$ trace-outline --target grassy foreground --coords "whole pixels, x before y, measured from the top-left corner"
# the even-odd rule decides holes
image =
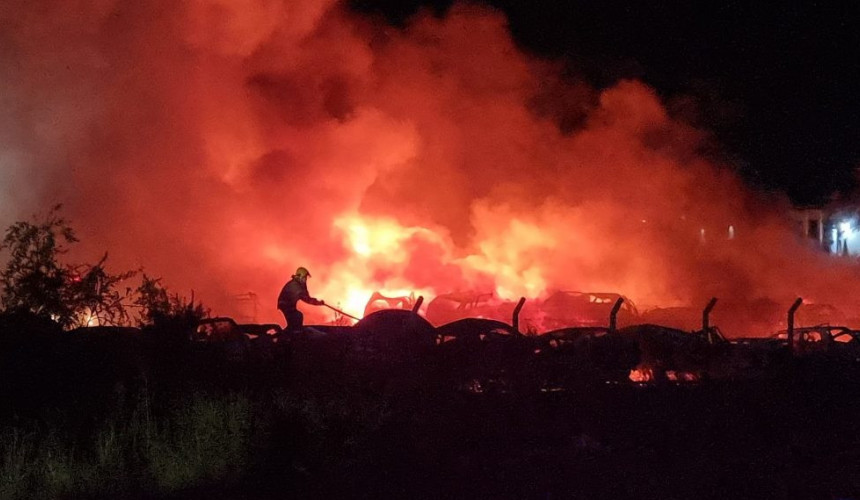
[[[327,461],[332,451],[343,452],[373,431],[384,420],[385,406],[349,403],[341,398],[321,400],[312,397],[294,398],[278,390],[262,399],[246,394],[196,395],[185,401],[173,402],[167,408],[153,408],[151,398],[143,397],[127,413],[114,415],[87,432],[61,425],[66,419],[58,413],[51,422],[24,422],[4,428],[0,434],[0,498],[6,500],[23,499],[147,497],[162,498],[193,496],[195,491],[243,487],[251,476],[281,472],[273,486],[280,486],[292,476],[304,476],[314,462]]]
[[[798,359],[764,378],[683,385],[573,384],[558,392],[506,390],[475,392],[468,385],[448,383],[453,366],[438,364],[431,355],[415,357],[393,348],[378,356],[364,344],[345,345],[327,337],[292,344],[190,343],[177,336],[155,331],[139,335],[57,332],[11,338],[9,330],[0,342],[0,499],[130,499],[429,498],[719,499],[732,498],[860,498],[860,364]],[[523,365],[510,365],[511,374],[523,375]]]

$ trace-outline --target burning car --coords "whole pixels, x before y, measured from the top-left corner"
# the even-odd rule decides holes
[[[540,312],[543,329],[549,331],[569,327],[609,326],[611,311],[619,299],[623,301],[617,315],[618,326],[634,325],[639,319],[639,313],[632,301],[618,293],[604,293],[569,291],[559,291],[552,294],[540,304]]]
[[[494,298],[494,294],[490,292],[486,293],[472,292],[455,292],[436,296],[427,306],[426,317],[431,324],[438,326],[462,319],[469,318],[487,318],[501,321],[505,318],[500,318],[498,303]]]
[[[723,369],[726,360],[732,356],[731,345],[715,328],[690,332],[669,327],[651,324],[643,324],[620,329],[618,333],[636,340],[640,356],[639,364],[630,371],[629,379],[635,382],[667,381],[678,382],[694,382],[707,378],[714,378],[724,376]]]
[[[707,330],[689,331],[653,324],[639,324],[615,330],[605,327],[571,327],[550,331],[539,336],[541,348],[536,352],[548,390],[562,390],[577,386],[609,383],[614,384],[627,382],[642,383],[673,382],[678,383],[697,382],[705,378],[718,378],[724,376],[720,368],[732,354],[729,342],[713,327]]]
[[[389,309],[412,310],[416,302],[414,293],[407,296],[400,296],[392,297],[384,295],[377,290],[370,297],[365,307],[363,316],[367,316],[374,312]]]

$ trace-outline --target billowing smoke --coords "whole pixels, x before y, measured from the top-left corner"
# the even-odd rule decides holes
[[[0,94],[5,112],[0,122],[0,220],[4,225],[60,202],[83,240],[74,254],[92,262],[106,249],[116,270],[142,267],[182,294],[192,291],[217,314],[232,314],[235,295],[253,290],[260,298],[259,321],[281,321],[273,305],[278,289],[299,264],[312,269],[311,292],[358,315],[371,291],[437,293],[459,290],[489,290],[506,297],[538,297],[556,289],[622,292],[641,306],[703,306],[712,295],[745,304],[775,302],[783,312],[796,296],[845,308],[859,274],[846,262],[827,258],[800,241],[783,217],[788,204],[752,195],[726,166],[713,164],[700,153],[709,135],[670,116],[654,90],[638,81],[621,81],[602,92],[562,77],[555,63],[528,56],[517,48],[500,13],[482,7],[455,5],[443,18],[421,13],[402,29],[357,16],[335,0],[141,0],[79,0],[64,2],[11,0],[0,7]],[[309,320],[327,319],[317,308]]]

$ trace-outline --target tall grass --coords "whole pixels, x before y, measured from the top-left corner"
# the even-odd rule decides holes
[[[29,466],[33,452],[34,440],[32,436],[19,429],[15,428],[7,431],[0,435],[0,443],[2,443],[2,462],[0,462],[0,499],[22,498],[27,490],[27,483],[29,479]]]
[[[216,395],[190,393],[153,397],[144,388],[135,403],[123,409],[117,406],[102,422],[73,426],[63,413],[53,414],[45,421],[9,424],[0,429],[0,500],[76,498],[111,498],[146,495],[153,496],[179,494],[194,488],[241,487],[243,480],[283,482],[288,485],[292,473],[302,478],[317,474],[323,477],[360,459],[373,437],[392,415],[391,402],[380,398],[374,393],[368,396],[349,391],[319,394],[279,390],[257,395],[231,393]]]
[[[2,444],[2,463],[0,463],[0,499],[35,498],[56,498],[74,490],[78,478],[76,472],[77,466],[68,447],[64,446],[57,433],[52,431],[41,437],[35,432],[15,428],[4,431],[0,437]]]
[[[169,493],[209,481],[227,481],[241,476],[249,464],[254,416],[250,401],[241,395],[229,395],[217,398],[196,396],[180,407],[155,419],[149,409],[149,399],[143,399],[128,418],[116,417],[109,420],[92,435],[82,440],[76,439],[59,429],[31,430],[20,427],[12,427],[0,432],[0,500],[94,496],[108,496],[125,492],[146,490],[156,493]]]
[[[251,441],[252,419],[251,404],[245,397],[230,396],[223,399],[196,398],[176,412],[152,433],[143,450],[148,469],[157,488],[162,491],[171,491],[213,479],[227,480],[238,478],[248,465],[251,457]]]

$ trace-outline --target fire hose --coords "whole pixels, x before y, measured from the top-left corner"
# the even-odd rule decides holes
[[[336,312],[342,315],[358,321],[361,319],[345,312],[326,303],[323,304],[323,305]]]

